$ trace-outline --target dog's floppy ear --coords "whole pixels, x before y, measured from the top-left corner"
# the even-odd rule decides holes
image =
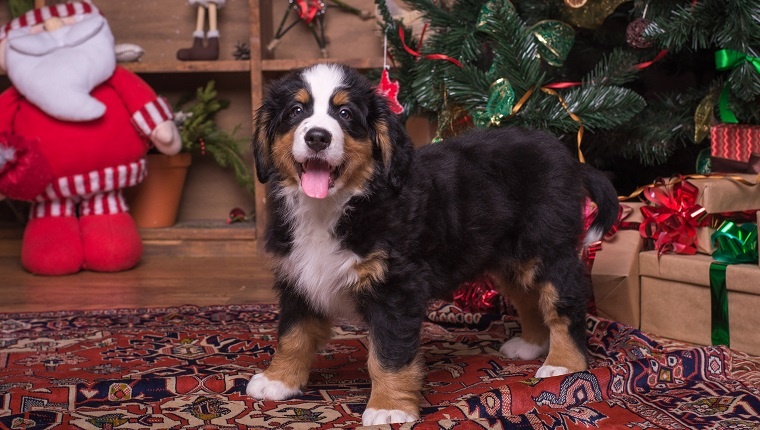
[[[269,179],[271,173],[270,170],[272,168],[271,155],[271,140],[269,137],[268,127],[272,119],[263,104],[257,111],[254,126],[252,145],[253,145],[253,153],[256,173],[258,180],[262,183],[266,183]]]
[[[389,110],[385,96],[376,93],[375,97],[377,113],[372,127],[374,132],[373,143],[379,147],[386,176],[391,187],[398,192],[402,187],[411,168],[414,150],[413,146],[400,117]]]

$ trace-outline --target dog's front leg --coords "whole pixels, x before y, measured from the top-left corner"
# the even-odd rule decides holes
[[[421,389],[424,378],[424,368],[422,359],[419,354],[419,339],[421,324],[421,318],[398,319],[383,312],[380,316],[369,320],[370,341],[368,363],[369,374],[372,382],[371,394],[365,411],[362,417],[364,425],[372,425],[416,421],[419,417]]]
[[[301,298],[284,293],[280,299],[281,311],[280,320],[278,328],[278,345],[277,350],[267,370],[253,376],[246,388],[246,393],[253,398],[271,400],[282,400],[302,394],[300,389],[307,385],[310,367],[316,352],[326,344],[331,335],[331,327],[329,319],[314,314]]]

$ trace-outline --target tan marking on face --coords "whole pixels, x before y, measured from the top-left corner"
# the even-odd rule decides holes
[[[311,97],[309,93],[305,88],[300,88],[296,93],[294,97],[295,100],[302,104],[307,104],[311,99]]]
[[[346,104],[350,101],[349,94],[348,92],[343,90],[339,90],[333,95],[332,102],[333,106],[341,106]]]
[[[539,298],[538,292],[533,289],[518,285],[518,281],[512,280],[512,276],[508,277],[499,275],[491,275],[491,276],[498,291],[502,292],[507,298],[509,302],[516,310],[520,319],[522,332],[521,335],[522,339],[534,345],[543,345],[549,338],[549,330],[545,323],[538,304]]]
[[[283,177],[284,185],[290,186],[294,186],[298,184],[298,179],[299,173],[294,159],[292,153],[292,149],[295,131],[294,129],[283,135],[277,135],[272,145],[272,158],[276,169],[280,172]]]
[[[585,371],[588,367],[585,352],[580,350],[578,345],[574,342],[569,330],[570,322],[568,318],[558,314],[556,304],[559,300],[559,296],[556,288],[553,284],[547,282],[540,287],[538,305],[540,310],[544,317],[544,320],[550,331],[550,347],[548,355],[545,361],[545,365],[567,368],[571,372]]]
[[[375,353],[372,345],[370,344],[368,363],[368,368],[372,383],[371,395],[366,408],[393,410],[401,410],[413,416],[419,417],[421,390],[424,378],[424,367],[420,356],[416,357],[409,365],[396,371],[384,369]]]
[[[258,155],[262,158],[260,161],[263,166],[270,166],[270,146],[266,136],[266,124],[268,124],[270,120],[270,115],[262,110],[260,110],[257,114],[253,140],[255,145],[259,148],[260,154]]]
[[[353,289],[355,293],[370,292],[373,285],[384,281],[387,270],[387,260],[388,256],[386,251],[378,250],[369,254],[365,259],[360,262],[356,263],[354,269],[356,270],[359,280],[354,284]]]
[[[392,144],[387,124],[379,121],[375,123],[375,128],[377,132],[377,137],[381,152],[384,166],[387,172],[389,170],[393,153],[393,144]]]
[[[268,379],[279,381],[290,388],[301,388],[308,383],[309,372],[314,356],[329,340],[331,336],[331,330],[329,322],[312,318],[300,322],[279,339],[277,350],[268,369],[263,373]]]
[[[348,135],[345,135],[344,146],[344,162],[343,171],[337,182],[342,183],[342,187],[356,191],[361,191],[365,189],[367,182],[371,179],[374,172],[374,165],[372,155],[372,147],[370,141],[355,139]]]

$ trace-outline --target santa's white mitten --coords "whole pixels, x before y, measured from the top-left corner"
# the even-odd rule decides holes
[[[151,140],[159,151],[167,155],[173,155],[178,153],[182,147],[179,131],[173,121],[168,120],[158,124],[151,133],[150,138]]]

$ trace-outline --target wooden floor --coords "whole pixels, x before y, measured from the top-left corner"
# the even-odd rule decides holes
[[[18,256],[0,257],[0,312],[15,312],[63,310],[177,306],[186,304],[203,306],[210,305],[274,302],[276,298],[272,290],[272,277],[267,263],[263,258],[243,257],[198,257],[154,255],[144,255],[141,264],[133,270],[117,273],[105,273],[83,272],[70,276],[47,277],[31,275],[22,268]]]

